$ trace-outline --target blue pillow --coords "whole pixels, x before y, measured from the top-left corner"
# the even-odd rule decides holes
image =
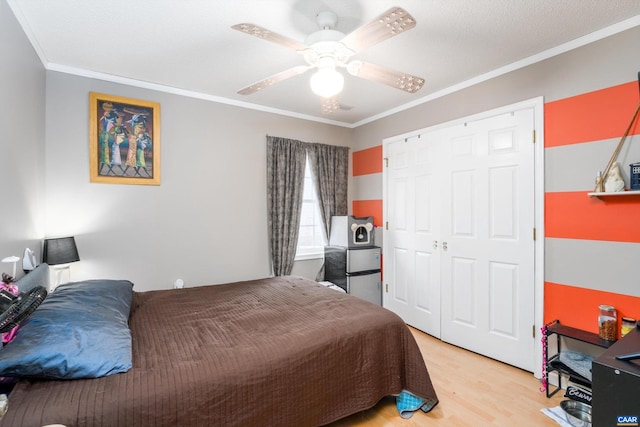
[[[132,283],[124,280],[89,280],[61,285],[21,324],[15,338],[0,350],[0,376],[9,377],[31,377],[53,379],[95,378],[128,371],[132,366],[132,354],[131,335],[128,325],[128,320],[132,299]]]

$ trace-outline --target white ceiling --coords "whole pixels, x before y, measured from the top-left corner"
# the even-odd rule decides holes
[[[47,69],[158,89],[246,107],[272,111],[350,127],[356,126],[482,80],[562,52],[640,24],[640,0],[262,0],[8,0],[11,8]],[[249,95],[238,95],[238,90],[278,72],[305,63],[300,54],[285,47],[230,29],[236,23],[252,23],[301,42],[318,28],[315,19],[319,11],[332,10],[339,16],[337,29],[347,34],[395,6],[403,7],[418,21],[415,28],[371,47],[356,55],[357,59],[426,78],[425,87],[413,94],[345,74],[345,89],[340,95],[340,105],[351,108],[328,115],[321,114],[320,98],[309,90],[310,71]]]

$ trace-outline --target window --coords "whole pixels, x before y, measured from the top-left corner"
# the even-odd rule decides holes
[[[305,174],[299,233],[296,255],[296,260],[319,258],[323,256],[325,241],[319,203],[316,193],[311,173],[308,156],[305,167]]]

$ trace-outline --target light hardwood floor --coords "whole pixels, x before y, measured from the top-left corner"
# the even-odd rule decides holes
[[[449,427],[480,426],[559,426],[556,422],[541,412],[541,408],[558,406],[563,399],[561,391],[548,400],[545,393],[540,391],[540,382],[530,373],[445,343],[419,331],[411,329],[422,352],[439,400],[438,404],[429,414],[418,411],[409,419],[401,419],[395,407],[395,400],[391,397],[384,399],[373,408],[331,424],[330,427],[362,426],[445,426]]]

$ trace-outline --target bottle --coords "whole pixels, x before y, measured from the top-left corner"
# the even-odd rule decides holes
[[[636,320],[632,318],[626,317],[622,317],[621,328],[621,337],[626,335],[628,333],[634,329],[636,322]]]
[[[599,329],[599,336],[603,339],[609,341],[616,341],[617,337],[617,313],[615,307],[608,305],[599,305],[599,315],[598,319]]]

